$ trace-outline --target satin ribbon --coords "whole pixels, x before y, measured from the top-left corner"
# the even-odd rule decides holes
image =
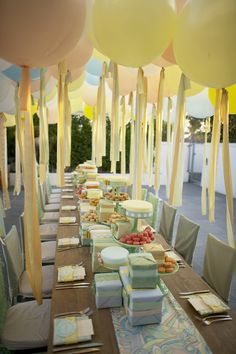
[[[25,245],[26,269],[34,296],[38,304],[42,304],[42,274],[41,251],[41,243],[39,229],[39,223],[37,205],[36,182],[35,146],[33,125],[33,121],[31,113],[30,77],[30,69],[24,67],[21,72],[20,93],[20,97],[26,98],[26,110],[24,113],[25,117],[24,122],[24,155],[23,159],[24,185],[24,237]]]
[[[20,151],[18,139],[17,133],[17,129],[15,126],[15,175],[14,188],[13,195],[19,195],[21,191],[21,168],[20,155]]]
[[[42,184],[45,182],[46,178],[46,148],[47,150],[46,143],[46,123],[47,125],[46,116],[46,101],[45,90],[46,80],[45,76],[46,70],[45,68],[41,68],[40,71],[40,95],[39,106],[39,110],[40,138],[40,144],[39,142],[40,149],[40,154],[39,169],[40,183]]]
[[[64,90],[65,118],[65,123],[66,127],[65,134],[65,143],[66,147],[65,152],[65,165],[69,167],[71,164],[71,108],[69,96],[68,91],[68,85],[70,84],[71,80],[71,74],[68,70],[66,75],[65,82]]]
[[[171,124],[171,114],[172,108],[173,106],[171,97],[168,97],[167,112],[167,145],[166,164],[166,193],[167,199],[169,198],[170,186],[170,177],[171,161],[172,143]]]
[[[130,121],[131,127],[130,144],[130,159],[129,164],[130,180],[131,182],[133,178],[134,166],[134,124],[135,126],[134,119],[133,102],[133,95],[132,91],[129,95],[128,104],[130,107],[130,116],[131,120]]]
[[[223,143],[222,150],[223,166],[224,176],[226,195],[226,211],[227,231],[228,241],[230,246],[235,248],[236,246],[234,235],[234,215],[233,192],[232,182],[231,167],[230,157],[229,144],[229,109],[228,94],[227,90],[223,89],[222,88],[221,111],[221,119],[223,126]]]
[[[10,209],[11,205],[8,190],[8,183],[7,158],[6,137],[6,128],[4,125],[6,122],[6,118],[4,114],[0,112],[0,162],[1,180],[3,195],[3,200],[4,208],[6,209]]]
[[[160,157],[161,151],[162,131],[163,110],[164,86],[165,75],[164,74],[165,70],[163,67],[160,73],[160,78],[158,91],[157,104],[156,125],[156,135],[155,156],[155,167],[154,174],[155,172],[154,183],[154,187],[157,194],[160,187]]]
[[[205,131],[204,138],[204,145],[203,160],[202,179],[202,184],[201,203],[201,207],[202,215],[206,215],[207,213],[206,191],[207,181],[206,167],[207,159],[206,155],[207,143],[207,135],[210,131],[210,118],[207,118],[205,122],[205,128],[204,126]]]
[[[57,184],[60,188],[61,187],[63,186],[65,182],[64,178],[65,156],[64,157],[65,151],[65,139],[64,135],[66,130],[65,122],[65,118],[64,95],[64,91],[65,81],[67,70],[67,65],[65,60],[58,64],[58,72],[59,76],[58,85],[58,115],[59,113],[57,128]]]
[[[154,120],[156,117],[156,108],[155,104],[153,104],[152,109],[152,113],[149,117],[149,121],[148,138],[148,161],[147,165],[148,181],[149,186],[152,186],[153,184],[153,161],[154,155],[153,157],[154,145]]]
[[[220,106],[221,94],[219,89],[217,89],[216,92],[215,108],[214,115],[213,123],[212,138],[210,150],[210,164],[209,169],[208,192],[208,198],[209,218],[209,222],[213,222],[215,218],[215,193],[216,177],[217,167],[218,153],[218,149],[220,138]]]
[[[176,111],[176,119],[174,137],[173,153],[172,164],[171,178],[170,189],[170,194],[169,203],[174,206],[181,206],[182,204],[183,175],[184,159],[184,139],[185,117],[185,90],[190,87],[190,83],[188,78],[183,74],[181,76],[178,92]]]
[[[121,159],[121,174],[125,174],[126,172],[126,131],[126,113],[125,98],[126,97],[122,96],[120,101],[121,113],[121,130],[120,139],[121,145],[120,143]]]

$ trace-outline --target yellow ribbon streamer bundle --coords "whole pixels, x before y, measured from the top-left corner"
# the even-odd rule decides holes
[[[24,199],[24,234],[25,244],[26,268],[34,295],[38,304],[42,304],[42,275],[41,252],[41,244],[39,230],[39,223],[37,207],[36,182],[36,167],[34,133],[33,126],[33,122],[31,114],[30,76],[29,68],[22,68],[22,73],[20,87],[20,96],[25,99],[23,107],[26,107],[24,123],[24,155],[23,159],[24,187],[25,198]]]
[[[63,186],[65,182],[64,179],[64,174],[65,160],[64,156],[65,150],[65,139],[64,134],[66,130],[65,127],[65,119],[64,96],[64,88],[67,69],[66,61],[64,60],[65,61],[59,63],[58,66],[59,77],[58,86],[58,111],[59,115],[57,127],[57,184],[59,187]]]
[[[160,73],[160,77],[158,93],[157,104],[156,127],[156,135],[155,156],[155,169],[154,188],[157,193],[160,187],[160,155],[161,151],[162,131],[163,110],[164,86],[164,80],[165,78],[164,73],[165,69],[163,67]]]
[[[183,174],[184,148],[184,139],[185,117],[185,90],[189,88],[190,83],[188,78],[182,73],[181,77],[178,91],[176,113],[176,119],[174,137],[173,153],[172,164],[171,178],[170,189],[170,194],[169,203],[174,206],[178,206],[182,205]]]
[[[69,96],[68,91],[68,86],[71,80],[71,75],[69,71],[68,70],[66,76],[65,81],[64,92],[65,118],[65,122],[66,128],[65,133],[66,131],[65,138],[66,151],[65,158],[65,164],[66,166],[70,166],[71,162],[71,108]]]
[[[221,111],[221,119],[223,126],[223,147],[222,152],[223,164],[224,176],[226,195],[226,204],[227,208],[226,211],[227,227],[227,231],[228,241],[230,246],[235,248],[236,246],[234,235],[234,216],[233,193],[232,183],[231,166],[230,160],[229,143],[229,111],[228,92],[224,89],[222,90]]]
[[[205,122],[205,128],[204,126],[205,131],[204,140],[204,146],[203,161],[202,180],[202,186],[201,201],[201,205],[202,215],[206,215],[207,211],[206,194],[207,177],[206,170],[206,166],[207,160],[206,156],[207,142],[207,134],[209,133],[210,129],[210,118],[207,118]]]
[[[39,142],[40,150],[39,172],[40,180],[41,185],[45,182],[46,178],[46,167],[47,169],[46,162],[46,123],[47,125],[46,116],[46,105],[45,86],[46,82],[45,77],[46,69],[41,67],[40,72],[40,90],[39,111],[39,115],[40,121],[39,119],[40,127],[40,144]]]
[[[130,144],[130,159],[129,164],[130,174],[130,178],[131,182],[133,178],[134,166],[134,124],[135,126],[134,120],[133,103],[133,94],[132,91],[129,95],[128,104],[130,107],[130,115],[131,119],[130,121],[131,127]]]
[[[4,208],[7,209],[11,208],[10,200],[8,190],[7,169],[6,164],[7,166],[6,159],[6,152],[7,154],[6,145],[6,128],[4,125],[5,121],[6,123],[6,118],[2,112],[0,115],[0,167],[1,179],[3,195],[3,200]]]
[[[166,164],[166,194],[167,198],[169,198],[170,188],[170,178],[171,160],[172,143],[171,120],[171,114],[172,108],[173,106],[171,97],[168,97],[167,114],[167,145]]]
[[[121,145],[120,143],[121,159],[121,174],[125,174],[126,172],[126,112],[125,101],[125,97],[123,96],[122,95],[120,103],[121,109],[121,132],[120,137]]]
[[[218,151],[218,147],[220,139],[220,105],[221,99],[220,90],[218,89],[217,88],[216,93],[215,107],[213,123],[212,138],[210,152],[210,164],[209,169],[208,192],[208,197],[209,217],[209,221],[213,223],[215,216],[215,195],[216,175],[217,169]]]
[[[148,138],[148,155],[147,166],[148,178],[148,182],[149,186],[152,186],[153,184],[153,163],[154,155],[153,157],[154,145],[154,120],[156,117],[156,108],[155,104],[153,104],[152,109],[152,113],[149,117],[149,121]]]
[[[21,191],[21,168],[20,155],[20,151],[18,139],[17,133],[17,129],[15,126],[15,179],[13,195],[19,195]]]

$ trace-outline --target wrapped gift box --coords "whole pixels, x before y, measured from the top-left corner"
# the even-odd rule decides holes
[[[163,294],[157,285],[155,289],[132,289],[130,281],[128,267],[120,267],[120,276],[124,287],[122,292],[124,308],[125,308],[129,321],[132,326],[143,325],[155,323],[160,323],[162,316],[162,306]]]
[[[129,262],[129,271],[130,281],[132,288],[156,288],[156,286],[158,278],[157,268],[157,264],[151,253],[139,253],[137,254],[130,254],[128,258]]]
[[[101,308],[118,307],[122,306],[122,285],[119,274],[117,273],[105,273],[103,274],[95,274],[94,278],[95,284],[96,294],[95,298],[96,300],[96,304],[97,308]]]
[[[98,261],[98,253],[101,253],[102,250],[107,247],[117,245],[115,241],[111,238],[95,238],[97,239],[93,240],[92,247],[92,272],[95,273],[107,272],[108,270],[101,265]]]

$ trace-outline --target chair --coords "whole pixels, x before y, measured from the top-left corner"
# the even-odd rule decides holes
[[[50,264],[54,263],[56,250],[56,241],[48,241],[44,242],[41,242],[41,248],[42,264]],[[19,218],[20,230],[20,234],[21,248],[23,256],[25,259],[24,254],[24,213],[22,213]]]
[[[147,190],[146,188],[142,188],[141,193],[141,198],[142,200],[146,200],[147,194]],[[126,190],[130,198],[132,199],[132,193],[133,185],[129,185]]]
[[[35,301],[28,301],[24,303],[19,303],[11,307],[12,300],[9,291],[5,285],[4,272],[5,261],[1,256],[0,263],[0,297],[1,301],[0,312],[0,321],[1,345],[9,350],[24,350],[36,348],[46,347],[47,345],[50,325],[51,301],[50,299],[44,299],[43,304],[39,306]]]
[[[27,273],[24,269],[24,260],[21,253],[20,242],[17,231],[15,226],[12,226],[11,230],[8,233],[4,239],[5,245],[1,244],[0,246],[3,248],[3,252],[6,256],[7,266],[9,275],[10,285],[12,293],[15,297],[19,295],[25,298],[32,298],[33,294],[32,289],[30,285]],[[49,297],[51,294],[53,283],[54,265],[42,266],[43,283],[42,286],[43,297]]]
[[[42,201],[40,195],[40,187],[38,183],[37,203],[38,205],[38,214],[40,222],[41,225],[43,223],[58,222],[59,218],[59,212],[44,212],[43,209]]]
[[[236,249],[232,248],[216,238],[213,234],[208,234],[205,252],[204,258],[203,271],[203,279],[226,301],[228,301],[229,292],[235,264],[236,260]]]
[[[45,187],[46,196],[46,200],[48,204],[53,203],[58,203],[60,202],[61,190],[59,189],[52,189],[52,187],[50,181],[48,173],[46,176]]]
[[[3,216],[2,217],[0,213],[0,237],[4,237],[6,234],[5,225],[4,221]]]
[[[180,215],[178,226],[177,230],[175,243],[174,247],[178,253],[182,256],[189,265],[191,265],[194,251],[195,249],[197,238],[200,226],[189,219],[183,215]]]
[[[148,224],[154,228],[155,230],[157,229],[157,225],[159,210],[159,198],[155,196],[152,192],[148,192],[147,197],[147,201],[151,203],[153,206],[153,213],[152,217],[146,219],[147,224]]]
[[[41,202],[44,212],[59,211],[60,207],[60,203],[54,203],[46,204],[46,193],[45,188],[46,190],[45,184],[41,184],[39,181],[39,190],[41,201]]]
[[[146,200],[147,196],[147,192],[148,192],[146,188],[142,188],[141,193],[141,198],[142,200]]]
[[[161,217],[160,223],[159,232],[171,246],[173,235],[173,230],[175,218],[177,210],[178,209],[176,209],[168,204],[167,202],[163,202],[162,212]]]

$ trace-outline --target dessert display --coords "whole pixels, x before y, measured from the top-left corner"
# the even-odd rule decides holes
[[[173,258],[166,256],[164,258],[164,262],[160,264],[158,264],[158,272],[161,273],[171,273],[175,270],[176,264],[176,260],[173,259]]]
[[[100,184],[99,183],[98,181],[87,181],[89,182],[85,182],[84,186],[86,187],[84,188],[91,189],[98,189]]]
[[[105,194],[104,192],[104,197],[109,200],[118,202],[125,201],[129,199],[129,197],[128,193],[120,193],[118,194],[114,192],[106,192]]]
[[[104,266],[109,268],[116,269],[123,265],[127,265],[129,252],[128,251],[128,250],[122,247],[116,246],[110,246],[112,247],[107,247],[102,250],[101,252],[101,256]]]
[[[113,212],[110,216],[107,221],[107,223],[111,224],[116,222],[117,221],[129,221],[127,217],[118,213],[119,212]]]
[[[90,206],[94,206],[97,207],[99,203],[100,199],[98,198],[93,198],[89,200],[89,202]]]
[[[98,217],[97,213],[93,211],[90,211],[86,213],[81,217],[82,221],[91,222],[96,222],[98,221]]]
[[[138,246],[148,244],[146,243],[151,243],[155,238],[153,232],[152,232],[150,227],[147,227],[143,232],[137,233],[131,233],[121,237],[119,240],[121,242],[128,245],[133,245]]]
[[[148,252],[152,254],[158,265],[159,264],[163,264],[165,260],[165,251],[162,245],[160,244],[152,244],[148,243],[150,244],[145,244],[143,247],[145,252]]]
[[[103,193],[101,189],[87,189],[86,194],[88,199],[98,199],[102,197],[103,195]]]
[[[152,216],[153,211],[153,207],[152,204],[146,201],[140,200],[127,200],[122,203],[122,206],[125,210],[126,208],[126,215],[128,216],[140,218],[143,218]]]

